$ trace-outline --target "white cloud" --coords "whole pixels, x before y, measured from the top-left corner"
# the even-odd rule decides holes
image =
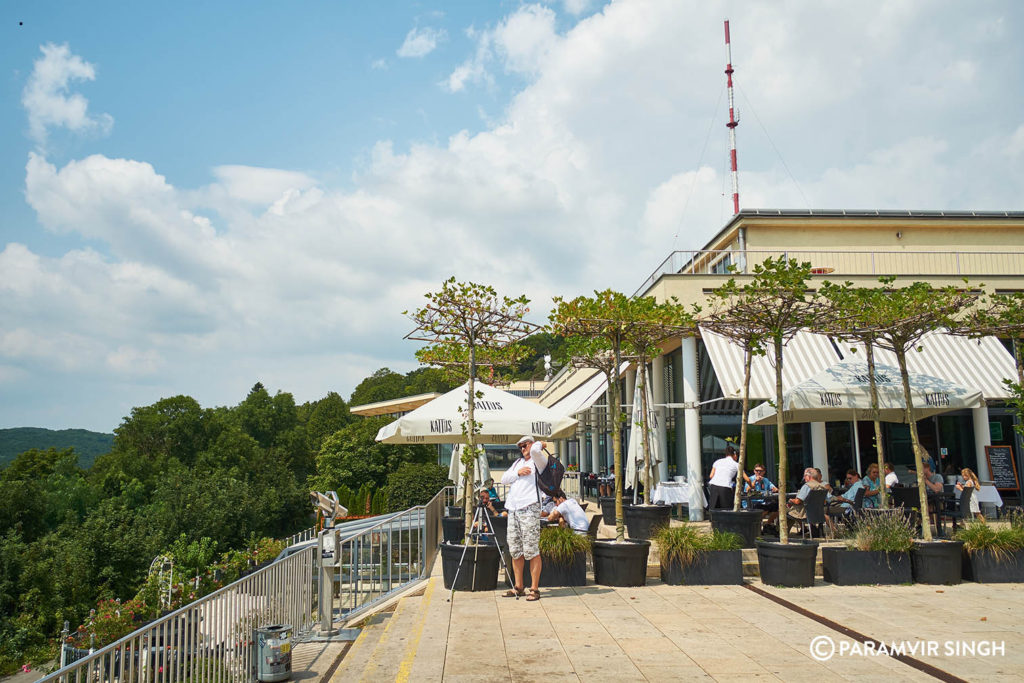
[[[493,61],[500,60],[502,69],[506,72],[532,76],[538,72],[559,39],[555,29],[556,16],[552,10],[541,5],[524,5],[499,23],[495,28],[479,31],[471,28],[466,34],[477,42],[474,56],[461,64],[450,74],[444,85],[449,92],[463,91],[467,84],[493,84],[493,78],[488,69]]]
[[[40,47],[43,56],[36,60],[31,74],[22,94],[22,104],[27,112],[30,136],[40,145],[45,145],[50,127],[63,127],[76,132],[92,131],[109,132],[114,120],[107,113],[91,117],[88,112],[88,100],[79,93],[69,93],[69,85],[76,81],[93,81],[96,73],[94,65],[71,53],[69,46],[48,43]]]
[[[588,10],[591,4],[591,0],[563,0],[563,4],[567,12],[574,15],[579,15]]]
[[[396,52],[397,56],[405,58],[422,58],[435,50],[438,43],[447,39],[447,33],[442,29],[427,28],[413,28],[407,34],[403,43]]]

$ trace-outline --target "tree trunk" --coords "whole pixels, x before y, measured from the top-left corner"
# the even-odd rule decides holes
[[[927,488],[925,484],[923,469],[923,455],[919,440],[916,422],[913,418],[913,407],[906,361],[906,353],[905,349],[896,348],[895,351],[900,371],[905,403],[905,420],[909,426],[914,455],[919,494],[919,499],[922,521],[922,537],[925,542],[932,542],[932,536],[927,501]]]
[[[465,453],[463,457],[463,462],[466,466],[465,487],[465,543],[470,546],[473,519],[475,510],[473,492],[474,472],[476,461],[475,439],[476,433],[474,418],[475,402],[475,347],[471,342],[470,347],[470,356],[466,421],[466,441],[468,449],[468,461]]]
[[[779,478],[777,482],[777,487],[779,491],[780,515],[779,526],[780,543],[789,544],[789,527],[786,507],[787,497],[787,478],[788,462],[783,411],[783,394],[782,381],[783,359],[783,347],[781,335],[774,338],[776,387],[776,421],[779,457]]]
[[[743,400],[741,416],[741,430],[738,459],[738,472],[734,494],[734,511],[739,511],[741,502],[743,473],[745,471],[746,445],[749,410],[749,389],[752,360],[752,350],[748,345],[745,349],[744,366],[744,379]]]
[[[1018,376],[1018,382],[1023,389],[1024,387],[1024,350],[1021,343],[1022,339],[1019,337],[1012,337],[1012,344],[1013,354],[1015,359]]]
[[[641,404],[640,408],[642,445],[644,457],[644,494],[643,503],[649,505],[651,501],[651,493],[652,481],[651,470],[653,466],[651,459],[648,425],[648,413],[649,407],[647,402],[646,383],[647,379],[646,370],[646,363],[640,358],[638,378],[640,385]]]
[[[619,401],[618,375],[621,364],[621,339],[616,338],[614,344],[614,367],[608,378],[609,410],[609,418],[612,428],[614,471],[615,482],[616,540],[623,541],[625,534],[623,504],[622,500],[623,490],[623,479],[620,436]]]
[[[878,462],[880,491],[879,492],[879,507],[884,508],[888,507],[887,502],[887,494],[885,488],[885,482],[884,453],[882,439],[881,424],[879,418],[879,412],[877,386],[875,376],[875,366],[873,345],[872,340],[868,339],[866,344],[872,414],[875,436],[876,453]],[[858,423],[854,422],[855,430]]]

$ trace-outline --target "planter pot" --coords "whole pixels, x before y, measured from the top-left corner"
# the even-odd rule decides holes
[[[508,546],[507,538],[508,518],[506,517],[491,515],[489,518],[492,526],[495,540],[498,545],[504,548]]]
[[[661,564],[660,574],[663,582],[670,585],[743,585],[742,568],[742,550],[717,550],[702,553],[690,564],[684,567],[677,560]]]
[[[987,549],[983,549],[972,553],[964,551],[962,564],[963,578],[982,583],[1015,583],[1024,582],[1024,550],[1019,550],[1000,556]]]
[[[586,551],[577,552],[572,561],[567,565],[557,564],[549,557],[542,554],[542,568],[539,587],[552,587],[585,586],[587,582],[586,559]],[[532,581],[529,562],[524,563],[524,587],[532,587]]]
[[[962,583],[962,549],[963,543],[959,541],[936,541],[930,542],[916,541],[911,553],[912,573],[915,582],[924,584],[951,585]]]
[[[443,540],[445,543],[456,544],[462,543],[464,538],[465,524],[465,519],[461,516],[456,517],[446,517],[442,518],[442,522]]]
[[[767,584],[788,587],[808,587],[813,585],[818,543],[813,541],[791,541],[787,544],[768,542],[758,539],[756,543],[761,581]]]
[[[712,510],[710,514],[712,529],[722,532],[730,532],[738,534],[743,540],[743,548],[754,548],[756,539],[760,534],[763,510],[742,510],[738,511],[724,510]]]
[[[912,582],[912,576],[910,556],[909,552],[894,552],[855,550],[839,547],[824,547],[822,551],[823,575],[824,580],[837,585],[853,585],[876,584],[891,585]]]
[[[464,508],[461,506],[445,506],[445,517],[461,517],[464,512]]]
[[[469,546],[445,544],[441,546],[444,587],[449,590],[458,572],[458,578],[454,589],[465,591],[483,591],[494,590],[497,584],[499,561],[499,547],[492,545],[481,545]],[[459,571],[460,559],[463,564]]]
[[[630,539],[643,540],[650,539],[658,527],[669,524],[672,507],[671,505],[633,505],[624,510],[625,521]]]
[[[603,522],[605,524],[614,527],[616,523],[615,506],[615,497],[599,497],[599,504],[602,510]],[[629,505],[623,499],[623,506],[624,514]]]
[[[592,549],[595,583],[608,586],[626,587],[645,586],[650,540],[628,540],[621,542],[597,540],[593,544]]]

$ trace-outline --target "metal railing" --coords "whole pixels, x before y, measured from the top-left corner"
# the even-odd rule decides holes
[[[318,534],[318,529],[315,527],[311,527],[288,537],[284,540],[286,548],[297,544],[316,539]]]
[[[253,630],[261,626],[286,623],[292,625],[296,633],[309,631],[315,622],[317,592],[313,580],[317,549],[313,547],[296,553],[195,601],[39,680],[66,683],[98,682],[113,683],[132,681],[159,683],[181,681],[212,683],[249,681],[252,677],[253,649]]]
[[[672,251],[635,292],[634,296],[645,293],[663,274],[703,275],[730,275],[730,266],[735,267],[737,273],[749,272],[751,267],[769,258],[783,257],[811,263],[815,275],[947,275],[952,276],[975,275],[1019,275],[1024,273],[1024,252],[947,251],[817,250],[702,250],[698,251]]]
[[[442,488],[427,505],[414,507],[375,524],[339,538],[337,549],[339,561],[335,578],[337,583],[333,598],[337,600],[337,614],[343,620],[350,620],[411,583],[429,576],[434,563],[442,536],[441,523],[445,506],[454,504],[455,486]]]

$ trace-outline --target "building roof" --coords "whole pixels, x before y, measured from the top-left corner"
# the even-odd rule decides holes
[[[389,415],[408,412],[428,403],[442,394],[436,392],[422,394],[355,406],[350,406],[349,413],[364,416]]]

